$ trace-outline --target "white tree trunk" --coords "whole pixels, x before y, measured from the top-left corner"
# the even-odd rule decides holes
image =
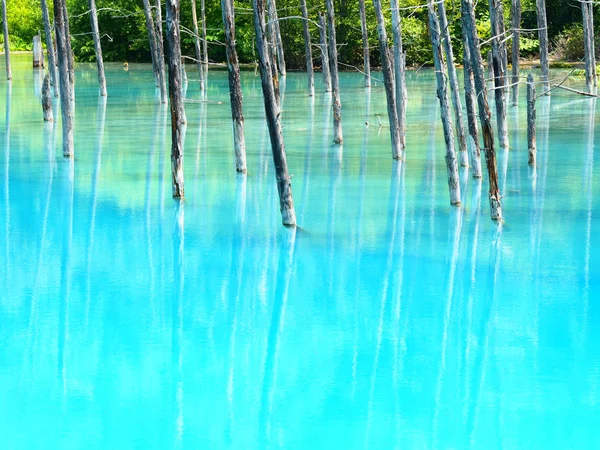
[[[53,121],[52,99],[52,95],[50,85],[50,79],[49,74],[46,74],[43,81],[42,86],[42,104],[44,121],[51,122]]]
[[[544,87],[543,95],[550,95],[549,64],[548,41],[547,16],[546,15],[546,4],[545,0],[536,0],[538,33],[540,56],[540,63],[542,76],[542,80]]]
[[[203,55],[203,63],[207,72],[208,68],[208,62],[209,64],[208,55],[208,45],[206,27],[205,3],[205,0],[201,0],[201,21],[202,33]]]
[[[33,37],[33,68],[43,68],[44,66],[43,50],[42,47],[41,36],[38,34]]]
[[[463,58],[464,76],[465,100],[467,111],[467,119],[469,134],[471,138],[470,155],[470,161],[473,177],[477,179],[482,178],[480,152],[479,135],[477,121],[477,117],[473,71],[471,57],[468,45],[468,41],[464,32],[463,34]]]
[[[193,25],[193,29],[195,36],[194,45],[195,43],[195,49],[196,63],[198,70],[200,89],[203,92],[205,88],[204,81],[204,71],[202,65],[202,55],[198,24],[196,6],[196,0],[191,0],[192,17]]]
[[[161,0],[156,0],[155,6],[156,10],[156,19],[155,24],[156,28],[155,33],[156,38],[157,60],[156,60],[159,78],[160,102],[163,103],[167,103],[166,75],[165,70],[165,65],[164,61],[165,57],[163,41],[162,12]]]
[[[234,15],[233,0],[221,0],[221,7],[225,31],[227,63],[229,79],[230,99],[233,124],[233,129],[236,171],[243,173],[247,173],[246,160],[246,147],[244,131],[244,118],[242,104],[242,93],[241,89],[239,64],[235,42],[235,22]]]
[[[513,106],[518,106],[519,86],[520,52],[520,37],[521,15],[521,0],[512,0],[512,8],[511,10],[513,35],[512,44],[512,102]]]
[[[66,42],[69,38],[64,22],[65,0],[54,0],[54,19],[56,36],[57,54],[60,90],[62,125],[63,149],[63,156],[69,158],[74,157],[73,138],[73,129],[72,114],[70,96],[71,90],[69,72],[69,59]]]
[[[329,62],[332,81],[333,116],[334,130],[334,143],[341,144],[343,143],[343,138],[340,94],[339,89],[338,60],[335,25],[335,16],[333,0],[326,0],[327,16],[329,35]]]
[[[405,57],[403,51],[402,34],[398,0],[391,0],[392,29],[393,39],[394,68],[395,76],[395,97],[398,120],[399,134],[399,142],[402,154],[403,156],[406,145],[406,117],[407,95],[405,72]]]
[[[450,114],[450,108],[445,76],[446,72],[445,64],[443,58],[440,39],[441,35],[439,24],[435,9],[435,0],[429,0],[428,7],[430,37],[432,42],[434,65],[436,73],[437,85],[437,95],[440,102],[441,110],[441,115],[446,147],[445,159],[447,168],[450,199],[451,205],[460,205],[461,200],[460,195],[460,186],[458,172],[458,167],[454,143],[454,138]]]
[[[331,74],[330,70],[328,48],[327,27],[324,14],[320,13],[319,16],[320,47],[321,53],[321,59],[323,79],[325,87],[325,92],[331,92]]]
[[[266,36],[265,13],[265,7],[264,0],[253,0],[253,6],[254,24],[259,61],[262,88],[267,122],[269,132],[274,163],[283,225],[296,226],[296,217],[292,193],[291,178],[288,173],[286,153],[281,124],[281,118],[275,95],[275,87],[273,83],[271,64]]]
[[[387,42],[387,35],[381,2],[380,0],[373,0],[373,5],[376,13],[378,34],[380,46],[380,53],[386,98],[392,148],[392,153],[393,159],[403,159],[404,155],[404,149],[401,138],[401,133],[398,116],[398,110],[396,102],[396,85],[392,65],[390,51]]]
[[[489,0],[489,7],[491,24],[492,40],[492,64],[494,72],[494,89],[496,113],[499,143],[500,147],[508,149],[509,146],[508,133],[506,99],[505,85],[506,73],[506,63],[504,62],[505,48],[502,42],[504,39],[504,24],[501,0]]]
[[[536,160],[536,109],[535,86],[532,74],[529,74],[527,80],[527,126],[528,148],[528,164],[531,166],[535,166]]]
[[[3,28],[4,46],[6,66],[6,75],[8,80],[12,80],[12,76],[10,56],[9,35],[8,30],[7,15],[6,0],[2,0],[2,16]]]
[[[305,54],[307,71],[308,85],[308,96],[314,96],[314,74],[312,58],[312,53],[310,31],[308,17],[308,13],[306,4],[306,0],[300,0],[301,9],[303,20],[303,31],[305,47]]]
[[[89,0],[90,16],[93,39],[97,63],[98,78],[100,89],[100,96],[107,96],[106,83],[103,60],[100,37],[95,0]]]
[[[54,96],[58,98],[58,91],[59,91],[57,78],[55,53],[54,44],[52,36],[52,27],[50,22],[49,13],[46,0],[41,0],[42,17],[44,25],[45,37],[48,55],[48,69],[50,73],[51,78],[51,84],[54,88]]]
[[[286,67],[282,40],[277,11],[276,0],[267,0],[269,21],[269,27],[273,32],[269,34],[274,37],[271,40],[271,45],[275,46],[277,57],[277,65],[281,75],[286,75]]]
[[[370,64],[370,53],[368,37],[368,33],[366,17],[366,13],[365,0],[359,0],[359,9],[361,21],[362,42],[363,46],[363,66],[365,81],[365,87],[371,87]]]
[[[594,29],[593,26],[593,4],[587,2],[589,0],[583,0],[581,4],[583,23],[585,60],[586,86],[589,93],[593,93],[593,87],[596,87],[595,54]]]

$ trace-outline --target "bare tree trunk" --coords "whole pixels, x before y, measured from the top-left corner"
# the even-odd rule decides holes
[[[496,114],[499,144],[503,148],[508,148],[509,144],[508,135],[506,99],[505,84],[505,73],[506,65],[504,62],[505,48],[502,42],[504,39],[504,24],[501,0],[489,0],[489,6],[492,36],[492,61],[494,72],[494,87]]]
[[[90,16],[92,32],[97,63],[98,79],[100,87],[100,96],[107,96],[106,83],[103,60],[100,37],[95,0],[89,0]]]
[[[583,0],[581,3],[583,22],[585,59],[586,86],[589,93],[593,93],[593,89],[596,85],[595,56],[595,48],[593,22],[593,4]]]
[[[156,87],[160,87],[160,80],[159,73],[158,60],[157,39],[155,33],[155,26],[153,16],[149,2],[149,0],[142,0],[143,2],[144,12],[150,48],[151,58]]]
[[[365,0],[359,0],[359,7],[361,22],[362,41],[363,47],[363,67],[365,79],[365,87],[371,87],[370,64],[370,55],[367,24],[366,17],[366,13]]]
[[[450,33],[448,26],[448,22],[444,2],[443,0],[438,3],[438,12],[444,48],[445,50],[452,101],[455,118],[456,133],[459,141],[459,162],[461,166],[466,167],[469,165],[465,132],[462,111],[462,105],[456,70]]]
[[[68,11],[67,7],[66,0],[61,0],[62,5],[63,9],[63,14],[65,34],[65,43],[66,47],[68,64],[69,86],[70,89],[69,94],[69,98],[74,101],[75,97],[75,87],[74,64],[74,54],[72,50],[71,41],[69,20]]]
[[[437,83],[437,95],[440,102],[441,110],[441,114],[446,146],[446,153],[445,157],[447,169],[450,198],[450,203],[454,205],[460,205],[460,186],[458,172],[458,167],[454,144],[454,138],[450,114],[450,108],[445,76],[446,70],[440,41],[441,35],[439,23],[435,10],[435,0],[429,0],[428,5],[429,27],[432,44]]]
[[[156,39],[157,57],[156,61],[158,70],[159,78],[160,100],[161,103],[167,103],[167,95],[166,82],[165,65],[164,61],[165,57],[163,41],[162,14],[161,0],[156,0],[156,20],[155,24],[156,28],[155,33]]]
[[[384,84],[386,95],[388,116],[390,128],[390,132],[392,147],[392,155],[394,159],[402,160],[404,149],[398,116],[398,110],[396,102],[396,95],[397,91],[392,66],[390,51],[387,42],[387,35],[381,2],[380,0],[373,0],[377,21],[377,27],[380,46],[380,51]],[[402,97],[402,92],[399,93]]]
[[[196,64],[198,69],[200,88],[201,91],[204,91],[205,87],[204,82],[204,71],[202,65],[202,54],[200,40],[198,24],[196,6],[196,0],[191,0],[191,4],[193,25],[193,29],[195,36],[195,46]]]
[[[308,90],[309,96],[314,96],[314,74],[312,58],[312,54],[311,41],[308,17],[308,13],[306,4],[306,0],[301,0],[301,6],[303,21],[303,30],[305,46],[306,62],[308,82]]]
[[[512,20],[512,30],[513,34],[512,43],[512,102],[513,106],[518,106],[519,85],[520,43],[521,12],[521,0],[512,0],[512,8],[511,12]]]
[[[42,50],[41,36],[38,34],[33,37],[33,68],[44,68],[43,48]]]
[[[274,35],[274,39],[272,39],[271,44],[275,46],[277,53],[277,63],[279,71],[281,75],[286,75],[286,65],[284,56],[284,52],[279,23],[276,2],[276,0],[267,0],[268,11],[269,21],[269,26],[272,30],[272,35]]]
[[[10,54],[9,37],[8,30],[7,15],[6,0],[2,0],[2,15],[3,27],[4,45],[6,65],[6,75],[8,80],[12,79],[11,63],[10,58]]]
[[[46,74],[43,81],[42,88],[42,104],[44,121],[51,122],[53,121],[52,96],[50,85],[50,79],[49,74]]]
[[[398,120],[400,149],[403,156],[406,145],[406,113],[407,93],[405,75],[405,65],[402,40],[401,27],[398,0],[391,0],[392,28],[393,39],[394,61],[395,83],[395,97]]]
[[[463,41],[464,45],[463,54],[465,99],[467,111],[467,119],[469,134],[471,138],[471,154],[470,163],[472,170],[473,177],[477,179],[482,177],[481,166],[480,152],[479,135],[477,123],[477,117],[473,71],[471,57],[465,33],[463,31]]]
[[[45,37],[48,55],[48,69],[50,73],[51,77],[51,84],[54,88],[54,93],[55,97],[58,97],[58,83],[57,79],[55,53],[54,45],[52,35],[52,29],[49,16],[49,13],[46,0],[41,0],[42,17],[44,25]]]
[[[538,32],[540,56],[540,60],[542,80],[544,87],[543,95],[550,95],[549,65],[548,42],[547,15],[546,17],[546,4],[545,0],[536,0],[537,16]]]
[[[63,149],[63,156],[69,158],[74,157],[73,140],[73,128],[70,96],[71,90],[69,72],[69,57],[66,42],[69,38],[65,25],[64,16],[65,8],[63,4],[66,0],[54,0],[54,18],[56,38],[60,90],[62,125]]]
[[[265,16],[265,7],[264,0],[253,0],[254,25],[259,59],[259,64],[266,116],[269,132],[275,169],[283,225],[296,226],[296,218],[292,192],[291,179],[288,173],[286,154],[278,105],[275,96],[275,88],[273,81],[266,35]]]
[[[489,198],[491,216],[492,220],[502,221],[502,215],[501,198],[498,185],[498,177],[497,164],[490,110],[487,99],[487,89],[486,85],[482,58],[479,45],[479,40],[476,29],[476,24],[473,4],[471,0],[461,0],[463,31],[467,37],[473,71],[480,120],[483,133],[484,149],[488,174],[489,184]]]
[[[183,109],[181,68],[180,28],[179,21],[180,9],[179,0],[166,0],[167,55],[169,75],[169,92],[172,136],[171,157],[172,181],[172,194],[174,198],[184,198],[184,183],[183,160],[184,151],[183,144],[184,125],[185,121],[181,114]]]
[[[329,62],[328,46],[327,29],[325,17],[321,12],[319,15],[320,49],[321,51],[321,59],[323,78],[326,92],[331,92],[331,76]]]
[[[240,72],[235,40],[235,25],[233,0],[221,0],[222,15],[225,31],[227,62],[229,81],[230,99],[233,125],[234,147],[235,153],[236,171],[243,173],[247,172],[246,161],[246,147],[244,131],[244,118],[242,104],[242,94],[240,80]]]
[[[531,166],[535,166],[536,160],[536,109],[535,86],[532,74],[529,74],[527,78],[527,126],[528,148],[528,164]]]
[[[201,23],[202,33],[203,55],[203,63],[206,71],[208,69],[208,62],[209,64],[208,55],[208,46],[206,28],[205,2],[205,0],[201,0]]]
[[[335,16],[333,0],[326,0],[327,16],[329,35],[329,62],[332,81],[333,116],[334,130],[334,143],[341,144],[343,143],[343,138],[340,94],[339,89],[338,60],[335,25]]]

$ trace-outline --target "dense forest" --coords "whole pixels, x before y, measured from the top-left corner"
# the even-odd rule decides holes
[[[127,61],[150,62],[150,51],[141,0],[98,0],[97,4],[104,59],[108,61]],[[584,47],[580,3],[561,0],[547,0],[547,9],[551,52],[556,60],[579,60],[583,58]],[[407,65],[432,64],[426,8],[410,8],[423,4],[423,0],[401,0],[402,28]],[[335,0],[340,63],[352,66],[362,66],[361,28],[357,1]],[[33,36],[43,30],[41,11],[39,0],[8,0],[7,5],[11,50],[30,50]],[[305,69],[300,1],[296,0],[279,0],[277,4],[281,21],[280,25],[288,69]],[[87,0],[67,0],[71,24],[72,45],[77,61],[91,61],[95,60],[93,40],[91,35]],[[251,0],[238,0],[236,4],[237,48],[241,63],[256,62]],[[206,0],[206,14],[209,60],[216,63],[225,61],[224,35],[220,1]],[[192,24],[191,1],[181,1],[182,55],[194,56],[194,39],[191,33]],[[461,53],[460,24],[460,2],[446,1],[454,50]],[[379,66],[379,57],[375,15],[371,1],[366,3],[372,64]],[[479,1],[476,8],[479,37],[485,41],[490,35],[489,9],[486,1]],[[538,49],[537,33],[533,31],[521,36],[521,57],[536,58]],[[534,30],[536,26],[535,0],[522,0],[522,27]],[[323,1],[307,0],[309,17],[317,22],[319,13],[326,8]],[[504,15],[510,16],[510,0],[504,0]],[[390,21],[389,3],[384,2],[385,18]],[[311,33],[318,37],[317,27],[311,23]]]

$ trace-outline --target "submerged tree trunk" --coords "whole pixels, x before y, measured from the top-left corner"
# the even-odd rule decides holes
[[[508,134],[505,84],[506,72],[506,63],[504,62],[505,50],[503,43],[505,31],[501,0],[489,0],[489,7],[491,24],[492,40],[492,64],[494,72],[494,87],[496,114],[498,132],[498,136],[500,147],[505,148],[509,147]]]
[[[268,28],[272,29],[271,36],[272,36],[271,45],[275,46],[277,57],[277,65],[281,75],[286,75],[286,65],[284,55],[283,43],[282,41],[277,10],[276,0],[267,0],[269,23]]]
[[[394,159],[402,159],[404,149],[399,122],[396,94],[397,90],[396,88],[389,47],[387,43],[387,36],[381,2],[380,0],[373,0],[377,21],[377,27],[380,46],[380,52],[386,97],[392,147],[392,155]],[[402,92],[399,93],[402,97]]]
[[[180,8],[179,0],[166,0],[166,8],[167,48],[169,77],[169,92],[172,136],[171,157],[172,181],[172,194],[174,198],[184,198],[184,183],[183,160],[184,151],[183,142],[184,125],[185,121],[181,114],[183,109],[181,67],[180,28],[179,22]]]
[[[535,86],[532,74],[529,74],[527,78],[527,126],[528,148],[528,164],[535,167],[536,159],[536,111]]]
[[[44,121],[51,122],[53,121],[52,96],[50,85],[50,78],[49,74],[46,74],[43,81],[42,88],[42,104]]]
[[[334,143],[341,144],[343,143],[343,138],[340,94],[339,89],[338,60],[335,25],[335,16],[333,0],[326,0],[328,29],[329,31],[329,62],[332,81],[333,116],[334,130]]]
[[[403,155],[406,145],[406,112],[407,94],[405,74],[405,63],[403,49],[400,18],[398,0],[391,0],[392,27],[394,56],[395,88],[395,97],[398,120],[400,149]]]
[[[246,164],[246,147],[244,131],[244,118],[242,104],[242,94],[240,80],[240,73],[238,57],[235,42],[235,26],[233,0],[221,0],[221,4],[222,14],[225,32],[227,63],[229,78],[230,99],[232,116],[236,170],[242,173],[246,173],[247,169]]]
[[[292,193],[291,178],[288,173],[286,154],[279,111],[275,96],[275,88],[272,77],[266,36],[265,15],[265,7],[264,0],[253,0],[254,25],[256,37],[256,43],[259,59],[259,64],[266,117],[269,131],[276,176],[283,225],[296,226],[296,217]]]
[[[460,165],[465,167],[469,165],[466,140],[462,110],[462,103],[460,97],[460,93],[453,52],[450,33],[448,26],[448,22],[444,2],[442,1],[438,3],[438,12],[445,53],[452,99],[453,108],[455,117],[455,122],[456,132],[459,142],[459,161]]]
[[[446,152],[445,157],[447,169],[450,198],[450,203],[454,205],[460,205],[460,186],[458,172],[458,167],[454,144],[454,138],[450,114],[450,108],[445,76],[446,70],[443,58],[440,39],[441,35],[438,19],[435,11],[434,0],[429,0],[428,7],[430,38],[432,42],[434,63],[436,73],[437,85],[437,95],[440,102],[441,110],[441,116],[446,146]]]
[[[196,6],[196,0],[191,0],[192,17],[193,25],[193,29],[195,37],[195,42],[194,40],[195,47],[196,63],[198,70],[200,89],[203,92],[205,88],[204,83],[204,71],[202,65],[202,54],[200,40],[198,24]],[[223,1],[222,3],[222,9],[223,7]]]
[[[512,30],[513,34],[512,43],[512,102],[513,106],[518,106],[519,87],[520,41],[521,11],[521,0],[512,0],[512,8],[511,12],[512,20]]]
[[[60,89],[62,125],[63,149],[63,157],[74,157],[73,140],[73,128],[70,95],[71,89],[70,85],[68,55],[66,42],[68,38],[64,20],[64,4],[65,0],[54,0],[54,18],[55,28]]]
[[[467,111],[467,119],[469,134],[471,138],[471,154],[470,162],[473,178],[482,178],[480,153],[479,134],[478,130],[474,80],[473,74],[472,61],[465,33],[463,31],[463,42],[464,46],[463,53],[464,79],[465,95],[465,99]]]
[[[157,38],[156,38],[154,21],[149,0],[143,0],[143,5],[145,18],[150,48],[151,58],[156,87],[160,87],[160,79],[159,74],[158,61]]]
[[[33,68],[43,68],[44,66],[43,50],[42,49],[41,36],[38,34],[33,37]]]
[[[593,4],[583,0],[581,4],[583,23],[584,40],[585,62],[586,86],[589,93],[593,92],[593,87],[596,86],[595,54],[594,28],[593,27]]]
[[[100,89],[100,96],[107,96],[106,83],[103,60],[100,38],[95,0],[89,0],[90,16],[93,39],[97,63],[98,78]]]
[[[365,0],[359,0],[359,9],[361,21],[362,42],[363,48],[363,63],[365,82],[365,87],[371,87],[370,64],[370,54],[368,38],[368,33],[366,17],[366,13]]]
[[[489,197],[491,217],[493,220],[502,221],[502,215],[501,198],[498,185],[498,177],[497,164],[490,110],[487,99],[487,89],[486,85],[482,59],[476,27],[475,15],[472,0],[461,0],[463,31],[467,37],[471,63],[473,70],[474,80],[480,120],[483,134],[484,149],[489,182]]]
[[[308,17],[308,13],[306,4],[306,0],[301,0],[301,8],[303,20],[303,29],[305,48],[306,65],[307,69],[308,85],[308,92],[309,96],[314,96],[314,74],[312,58],[312,54],[311,41]]]
[[[319,15],[320,49],[321,51],[321,59],[323,78],[326,92],[331,92],[331,76],[329,60],[328,47],[327,28],[325,18],[321,12]]]
[[[59,91],[57,79],[55,53],[54,44],[52,36],[52,29],[49,16],[49,13],[46,0],[41,0],[42,15],[44,26],[45,37],[48,55],[48,69],[50,73],[51,78],[51,83],[54,88],[54,93],[55,97],[58,97],[58,91]]]
[[[156,0],[156,20],[155,24],[156,28],[155,34],[156,38],[157,58],[157,65],[159,77],[160,103],[167,103],[167,95],[166,82],[165,65],[164,61],[165,57],[163,41],[162,14],[161,0]]]
[[[546,4],[545,0],[536,0],[537,16],[538,32],[540,56],[540,62],[542,78],[544,89],[543,95],[550,95],[549,64],[548,41],[547,16],[546,15]]]
[[[8,30],[7,15],[6,0],[2,0],[2,14],[3,28],[4,44],[6,67],[6,75],[8,80],[12,79],[11,63],[10,56],[9,35]]]

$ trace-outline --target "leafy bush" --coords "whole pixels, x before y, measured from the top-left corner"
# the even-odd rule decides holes
[[[557,36],[553,43],[553,49],[552,53],[555,58],[560,60],[575,61],[581,60],[584,56],[584,47],[583,26],[576,24],[567,28]]]

